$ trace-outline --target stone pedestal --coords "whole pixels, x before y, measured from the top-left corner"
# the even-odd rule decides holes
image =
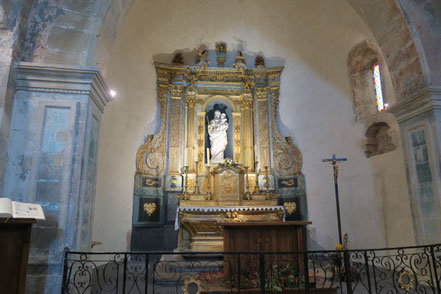
[[[406,167],[406,173],[413,219],[416,243],[419,244],[430,244],[440,242],[441,230],[441,125],[441,88],[432,88],[423,89],[411,95],[407,98],[393,106],[389,111],[397,117],[400,127]]]
[[[8,149],[8,159],[4,181],[3,197],[7,197],[17,201],[38,203],[42,205],[46,216],[46,221],[39,221],[35,226],[32,234],[28,274],[27,293],[52,293],[59,292],[61,288],[62,262],[63,250],[67,247],[72,250],[86,251],[90,249],[92,216],[94,203],[97,155],[100,123],[105,104],[111,100],[108,89],[97,67],[67,67],[43,65],[30,63],[22,63],[17,66],[16,90],[13,106],[10,137]]]

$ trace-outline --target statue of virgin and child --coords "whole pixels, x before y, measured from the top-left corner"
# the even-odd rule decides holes
[[[228,125],[226,115],[225,113],[221,113],[218,109],[214,113],[214,118],[209,123],[207,128],[210,140],[211,147],[210,151],[211,157],[210,163],[219,163],[223,162],[224,158],[224,152],[228,143],[227,134]]]

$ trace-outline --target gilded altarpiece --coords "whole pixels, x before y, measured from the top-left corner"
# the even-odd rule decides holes
[[[266,67],[261,65],[251,68],[235,64],[231,67],[172,65],[156,63],[157,83],[157,99],[160,110],[160,128],[156,134],[147,136],[144,144],[140,146],[136,155],[136,167],[133,208],[132,250],[171,250],[179,247],[184,250],[222,250],[222,232],[217,223],[224,222],[280,221],[284,218],[288,220],[307,220],[304,177],[301,173],[302,158],[299,150],[290,138],[280,135],[277,127],[280,81],[283,67]],[[216,110],[224,113],[228,124],[228,143],[224,153],[225,161],[216,165],[209,162],[210,141],[207,134],[207,127]]]

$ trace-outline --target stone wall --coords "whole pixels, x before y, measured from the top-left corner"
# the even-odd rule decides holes
[[[118,97],[104,112],[98,166],[98,179],[93,240],[103,242],[96,250],[125,250],[129,248],[129,237],[131,232],[133,175],[136,152],[147,134],[154,133],[158,125],[158,110],[155,99],[156,88],[153,61],[171,63],[175,49],[183,51],[185,64],[191,64],[201,43],[213,48],[216,41],[226,41],[230,51],[243,50],[249,66],[253,65],[255,55],[260,54],[265,57],[267,66],[285,65],[281,83],[280,104],[280,130],[283,135],[291,135],[303,153],[309,215],[313,224],[310,228],[310,236],[317,248],[334,248],[337,238],[332,169],[320,162],[334,153],[350,158],[348,162],[342,165],[340,179],[343,231],[349,233],[352,247],[374,247],[414,244],[412,230],[402,229],[392,221],[398,217],[391,208],[400,202],[401,214],[409,207],[401,149],[379,156],[378,160],[366,159],[362,145],[366,129],[362,123],[354,122],[352,90],[348,77],[347,58],[352,47],[361,40],[375,38],[361,18],[344,2],[335,3],[319,1],[299,2],[281,5],[271,5],[265,1],[238,1],[232,5],[195,1],[185,4],[178,1],[155,1],[147,3],[138,0],[131,7],[116,39],[108,69],[109,84],[118,92]],[[404,226],[411,226],[410,213],[407,209]],[[390,213],[388,220],[388,226],[384,218]],[[227,59],[227,65],[234,61]],[[350,26],[349,30],[341,30]]]
[[[14,90],[15,84],[15,73],[13,64],[20,59],[25,45],[27,27],[28,23],[28,16],[31,10],[34,0],[28,1],[18,0],[20,1],[4,0],[0,7],[0,191],[2,190],[3,184],[3,179],[7,157],[7,147],[9,140],[10,125]]]

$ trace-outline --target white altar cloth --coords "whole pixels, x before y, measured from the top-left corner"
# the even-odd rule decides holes
[[[283,211],[283,221],[285,221],[285,210],[284,206],[263,206],[259,207],[253,206],[240,206],[220,207],[216,207],[210,206],[212,207],[194,206],[189,206],[187,207],[179,207],[176,209],[175,230],[179,230],[179,212],[182,211],[196,211],[207,212],[214,211],[212,212],[240,211],[266,211],[264,210],[270,211],[274,211],[279,210]]]

